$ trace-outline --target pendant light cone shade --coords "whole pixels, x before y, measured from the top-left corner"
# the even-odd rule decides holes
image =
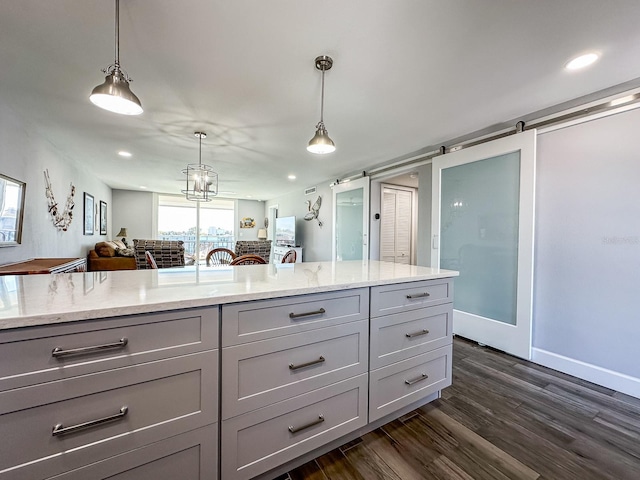
[[[185,194],[187,200],[194,201],[200,201],[207,202],[213,200],[213,197],[217,195],[218,191],[218,174],[214,172],[212,167],[202,164],[201,153],[202,139],[206,137],[206,133],[200,132],[195,132],[194,135],[199,138],[199,164],[188,164],[186,169],[181,172],[186,175],[186,189],[181,192]]]
[[[105,82],[94,88],[90,96],[91,102],[95,105],[106,110],[121,114],[130,115],[140,115],[143,111],[140,100],[130,89],[129,84],[120,70],[116,70],[105,77]]]
[[[322,72],[321,103],[321,116],[320,120],[316,126],[316,132],[314,136],[309,142],[307,148],[308,151],[315,154],[326,154],[334,152],[336,148],[334,143],[329,136],[324,124],[323,118],[324,104],[324,77],[325,71],[331,69],[333,61],[329,56],[322,55],[315,59],[315,67]]]
[[[95,87],[90,96],[90,101],[95,105],[106,110],[125,115],[138,115],[142,113],[143,109],[140,101],[136,95],[131,91],[129,84],[131,80],[125,72],[121,70],[119,59],[119,0],[116,0],[115,29],[115,60],[113,64],[102,71],[107,74],[104,83]]]
[[[309,152],[317,154],[325,154],[334,152],[336,148],[334,143],[328,135],[328,133],[323,124],[322,125],[318,124],[316,132],[314,136],[309,142],[307,149]]]

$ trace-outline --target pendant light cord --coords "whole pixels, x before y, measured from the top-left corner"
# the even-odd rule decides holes
[[[199,163],[200,167],[202,165],[201,156],[201,151],[202,137],[202,133],[201,133],[197,136],[199,136]]]
[[[323,120],[324,98],[324,84],[325,72],[324,65],[322,70],[321,91],[321,117],[320,122],[323,126],[324,125]]]
[[[119,0],[115,0],[115,4],[116,8],[115,9],[115,63],[117,69],[120,65],[119,60]]]

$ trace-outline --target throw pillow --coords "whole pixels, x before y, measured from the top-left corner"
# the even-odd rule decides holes
[[[98,256],[105,257],[111,257],[115,256],[116,247],[110,242],[100,242],[95,245],[95,250]]]
[[[116,256],[127,257],[133,257],[134,255],[134,249],[132,248],[117,248],[115,252]]]

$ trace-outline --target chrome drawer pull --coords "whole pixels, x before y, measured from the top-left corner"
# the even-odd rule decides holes
[[[287,428],[290,432],[290,433],[294,434],[301,431],[321,423],[324,422],[324,415],[320,414],[317,420],[311,422],[305,425],[299,427],[295,427],[291,425]]]
[[[426,329],[424,329],[418,332],[410,333],[408,333],[404,335],[408,338],[411,338],[419,336],[428,334],[430,332]]]
[[[412,299],[425,297],[429,297],[431,295],[427,292],[423,292],[425,293],[412,294],[406,295],[407,300],[408,299]]]
[[[319,359],[311,361],[297,365],[292,364],[294,363],[289,364],[289,369],[291,370],[295,370],[318,364],[325,362],[325,358],[322,356],[320,356]]]
[[[428,378],[428,375],[423,373],[421,376],[415,379],[411,380],[405,380],[405,384],[410,385],[412,385],[423,380]]]
[[[57,358],[68,356],[88,354],[104,350],[115,349],[120,349],[125,347],[128,343],[128,338],[122,338],[115,342],[106,344],[65,350],[63,347],[55,347],[52,351],[52,357]]]
[[[61,423],[54,426],[52,432],[52,436],[59,436],[77,432],[107,423],[122,419],[128,414],[128,407],[123,405],[117,414],[99,419],[67,427],[64,427]]]
[[[326,312],[324,308],[317,309],[319,310],[308,312],[296,314],[294,313],[289,313],[289,317],[292,319],[295,319],[308,316],[325,314],[324,313]]]

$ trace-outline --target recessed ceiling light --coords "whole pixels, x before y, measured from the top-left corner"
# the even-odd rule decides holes
[[[576,70],[581,69],[590,65],[594,63],[600,56],[596,53],[592,52],[585,54],[581,55],[569,61],[564,67],[568,70]]]
[[[147,189],[147,187],[145,186],[140,186],[139,188],[143,189]]]
[[[246,198],[253,198],[252,195],[246,195]]]
[[[119,151],[118,154],[119,155],[123,157],[128,157],[126,158],[132,157],[132,154],[130,152],[126,151]]]
[[[289,174],[287,178],[290,180],[295,180],[296,178],[296,176],[291,174],[290,176]]]
[[[635,100],[636,99],[636,95],[629,95],[619,98],[615,99],[610,102],[610,106],[616,106],[631,102]]]

